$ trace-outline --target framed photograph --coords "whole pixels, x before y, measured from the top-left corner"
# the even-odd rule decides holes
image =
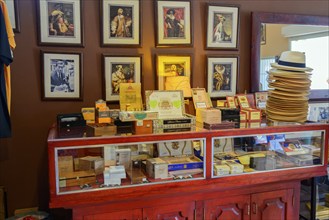
[[[238,57],[207,57],[207,89],[208,93],[211,98],[216,98],[220,97],[233,96],[236,94],[237,81],[238,69]]]
[[[124,1],[120,0],[101,0],[101,8],[100,6],[101,14],[101,46],[122,47],[141,47],[141,13],[140,0],[128,0]]]
[[[266,24],[265,23],[261,23],[261,45],[265,45],[266,43]]]
[[[191,3],[189,0],[175,1],[167,1],[157,0],[156,3],[155,13],[156,35],[156,46],[192,46],[192,32],[191,9]]]
[[[324,102],[322,103],[309,103],[308,115],[307,120],[309,121],[325,123],[329,123],[329,104],[328,102]]]
[[[141,83],[142,63],[142,55],[132,56],[124,55],[120,56],[112,55],[103,55],[103,62],[104,84],[103,88],[104,98],[105,101],[119,101],[120,89],[120,83]]]
[[[6,5],[8,10],[8,13],[11,25],[12,25],[13,30],[15,33],[19,33],[20,31],[19,10],[18,12],[18,0],[5,0]]]
[[[53,52],[41,51],[41,68],[42,90],[42,100],[82,100],[82,90],[83,92],[82,83],[82,53],[76,52],[68,53],[70,52]]]
[[[60,46],[78,46],[83,47],[83,36],[82,13],[82,0],[46,0],[48,1],[41,0],[37,0],[38,24],[39,33],[38,36],[38,41],[39,45]]]
[[[207,20],[207,25],[206,48],[209,49],[221,49],[219,48],[234,50],[238,49],[239,13],[239,7],[235,6],[225,6],[208,4],[207,9],[208,7]]]
[[[157,77],[156,88],[159,90],[182,90],[185,97],[192,97],[191,90],[192,79],[191,60],[191,55],[156,55],[156,63]]]

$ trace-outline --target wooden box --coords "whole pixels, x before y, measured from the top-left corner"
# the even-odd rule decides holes
[[[210,108],[198,108],[200,109],[196,109],[196,121],[200,123],[221,123],[221,113],[220,109]]]
[[[87,156],[85,157],[79,158],[79,170],[82,171],[88,171],[93,170],[96,174],[100,174],[103,173],[104,167],[104,159],[100,157],[91,156]]]
[[[116,134],[117,132],[117,128],[116,126],[111,124],[106,123],[104,124],[90,124],[86,126],[86,133],[87,137],[100,136],[111,136]]]
[[[85,184],[92,184],[96,183],[96,175],[94,171],[78,171],[74,172],[69,172],[61,173],[60,177],[59,178],[59,187],[81,186]]]
[[[241,112],[245,112],[246,113],[246,117],[247,121],[252,122],[261,121],[261,110],[257,109],[249,108],[245,109],[241,109]]]
[[[134,121],[134,134],[152,134],[153,132],[153,121],[151,120],[141,120],[139,121]]]
[[[60,176],[61,174],[62,173],[73,172],[74,168],[73,167],[73,157],[71,156],[59,156],[58,159],[58,171]]]

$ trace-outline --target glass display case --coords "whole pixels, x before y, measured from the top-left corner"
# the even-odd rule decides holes
[[[58,195],[76,192],[95,190],[122,188],[133,186],[140,186],[170,182],[175,181],[203,179],[205,178],[203,155],[205,143],[205,138],[196,138],[194,139],[184,139],[160,141],[121,143],[113,144],[85,145],[65,147],[55,147],[55,154],[56,180],[56,192]]]
[[[73,210],[73,219],[94,219],[102,217],[125,216],[129,219],[146,218],[152,219],[159,215],[170,216],[174,219],[184,216],[190,219],[210,219],[214,216],[225,219],[235,215],[239,219],[265,219],[275,213],[279,216],[286,216],[290,219],[297,219],[299,212],[300,190],[300,180],[326,175],[328,148],[328,140],[329,126],[322,124],[306,124],[302,125],[270,126],[255,128],[226,129],[220,130],[190,129],[194,131],[175,132],[156,134],[122,135],[102,136],[98,137],[58,138],[56,127],[50,129],[48,140],[50,208],[69,208]]]
[[[323,165],[324,152],[323,149],[325,131],[299,131],[295,132],[261,133],[243,136],[216,137],[212,138],[213,159],[213,166],[212,177],[222,177],[228,175],[232,175],[245,174],[257,172],[266,172],[283,169],[297,168],[309,166],[319,166]]]

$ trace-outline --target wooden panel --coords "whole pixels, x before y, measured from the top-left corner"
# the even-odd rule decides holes
[[[250,195],[242,195],[240,196],[219,198],[217,199],[209,200],[205,201],[204,215],[204,219],[209,220],[215,220],[224,219],[237,220],[248,219],[249,213],[248,204],[249,206],[250,199]]]
[[[83,217],[84,220],[133,220],[142,219],[142,210],[140,209],[137,209],[133,210],[122,211],[103,213],[99,214],[89,215]]]
[[[287,190],[278,190],[274,191],[255,194],[252,195],[251,200],[252,219],[281,220],[291,220],[288,217],[292,211],[292,203],[293,199],[292,195],[293,189],[289,189]]]
[[[161,206],[144,208],[143,211],[143,215],[144,219],[151,220],[190,220],[194,219],[194,216],[195,202],[185,202],[187,203],[173,204],[165,206]]]

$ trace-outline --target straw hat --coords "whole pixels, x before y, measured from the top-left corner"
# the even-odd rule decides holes
[[[306,68],[305,59],[305,54],[301,52],[295,51],[285,51],[284,53],[283,51],[277,63],[272,63],[271,66],[275,68],[280,69],[294,71],[311,71],[314,69],[307,67]]]

